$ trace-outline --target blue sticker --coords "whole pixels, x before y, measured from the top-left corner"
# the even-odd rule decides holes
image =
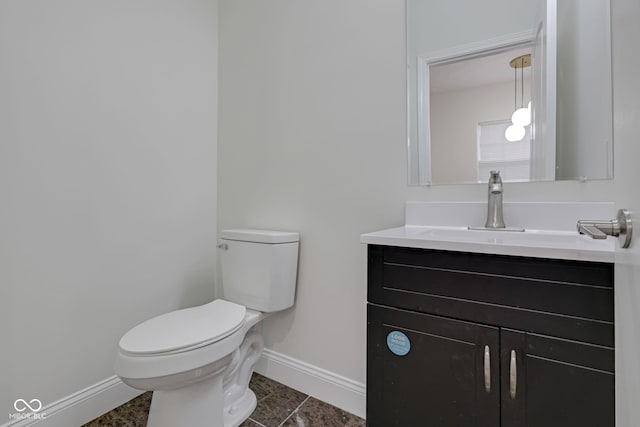
[[[391,331],[387,336],[387,345],[391,352],[399,356],[403,356],[409,353],[411,347],[409,338],[403,332],[397,331]]]

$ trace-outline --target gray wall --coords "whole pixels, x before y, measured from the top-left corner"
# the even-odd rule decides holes
[[[273,316],[265,325],[266,342],[269,348],[360,382],[365,380],[365,247],[358,243],[360,233],[402,223],[403,205],[406,198],[406,152],[403,146],[405,116],[404,59],[404,8],[401,3],[382,0],[332,1],[285,1],[228,0],[220,2],[219,228],[245,226],[295,230],[301,233],[299,276],[295,309]]]
[[[0,424],[6,421],[16,399],[40,399],[44,406],[112,376],[114,356],[120,336],[139,321],[172,309],[207,302],[214,294],[216,226],[217,2],[206,0],[163,1],[8,0],[0,2],[0,297]]]

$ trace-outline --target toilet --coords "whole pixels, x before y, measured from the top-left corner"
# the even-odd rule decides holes
[[[175,311],[152,318],[134,327],[121,338],[115,362],[115,372],[128,386],[154,392],[147,427],[203,426],[212,427],[238,427],[256,408],[256,396],[247,386],[264,346],[260,328],[262,320],[271,313],[287,309],[294,304],[297,270],[299,233],[264,230],[235,229],[221,231],[220,252],[224,298],[199,306]]]

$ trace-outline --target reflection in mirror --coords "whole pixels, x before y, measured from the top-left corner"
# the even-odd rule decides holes
[[[514,69],[511,65],[512,60],[531,54],[531,46],[527,46],[490,53],[469,59],[435,63],[429,67],[429,99],[427,111],[418,111],[419,129],[428,127],[431,157],[437,159],[456,159],[456,162],[432,162],[430,181],[435,183],[458,182],[486,182],[491,170],[500,170],[503,181],[517,181],[528,180],[530,175],[530,154],[531,127],[530,122],[518,127],[512,124],[512,116],[516,110],[527,113],[531,97],[531,66],[522,66],[518,60]],[[504,136],[508,129],[522,132],[510,141]]]
[[[564,179],[603,179],[612,177],[612,129],[609,1],[557,0],[504,0],[431,2],[427,0],[407,0],[407,30],[409,133],[409,183],[415,185],[480,182],[487,179],[489,170],[500,169],[505,181],[526,181]],[[507,141],[504,131],[511,125],[513,111],[529,105],[533,123],[524,126],[525,135],[516,141]],[[531,65],[513,68],[512,59],[528,54],[532,56]]]

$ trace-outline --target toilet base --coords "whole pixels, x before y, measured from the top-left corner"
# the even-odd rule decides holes
[[[257,405],[257,400],[254,392],[249,389],[247,389],[244,395],[230,408],[224,408],[224,427],[238,427],[248,418],[255,409]]]
[[[154,390],[148,419],[147,427],[173,427],[178,426],[201,427],[238,427],[248,418],[257,406],[257,399],[253,391],[247,388],[241,397],[228,407],[223,407],[223,376],[217,375],[209,379],[195,383],[189,386],[171,390]]]
[[[184,387],[171,390],[156,390],[153,394],[147,425],[149,427],[174,427],[179,426],[202,427],[223,427],[223,405],[222,376],[215,375],[210,378]]]
[[[257,400],[254,393],[248,386],[254,367],[260,356],[264,347],[262,336],[254,326],[245,336],[244,341],[229,357],[217,362],[203,379],[172,389],[158,389],[153,392],[147,427],[174,427],[178,426],[201,427],[237,427],[247,419],[257,406]]]
[[[243,423],[257,407],[257,400],[253,391],[247,389],[243,396],[239,399],[229,408],[222,408],[222,377],[218,376],[189,386],[174,390],[158,390],[154,392],[148,418],[147,427],[174,427],[178,426],[201,427],[237,427]]]

